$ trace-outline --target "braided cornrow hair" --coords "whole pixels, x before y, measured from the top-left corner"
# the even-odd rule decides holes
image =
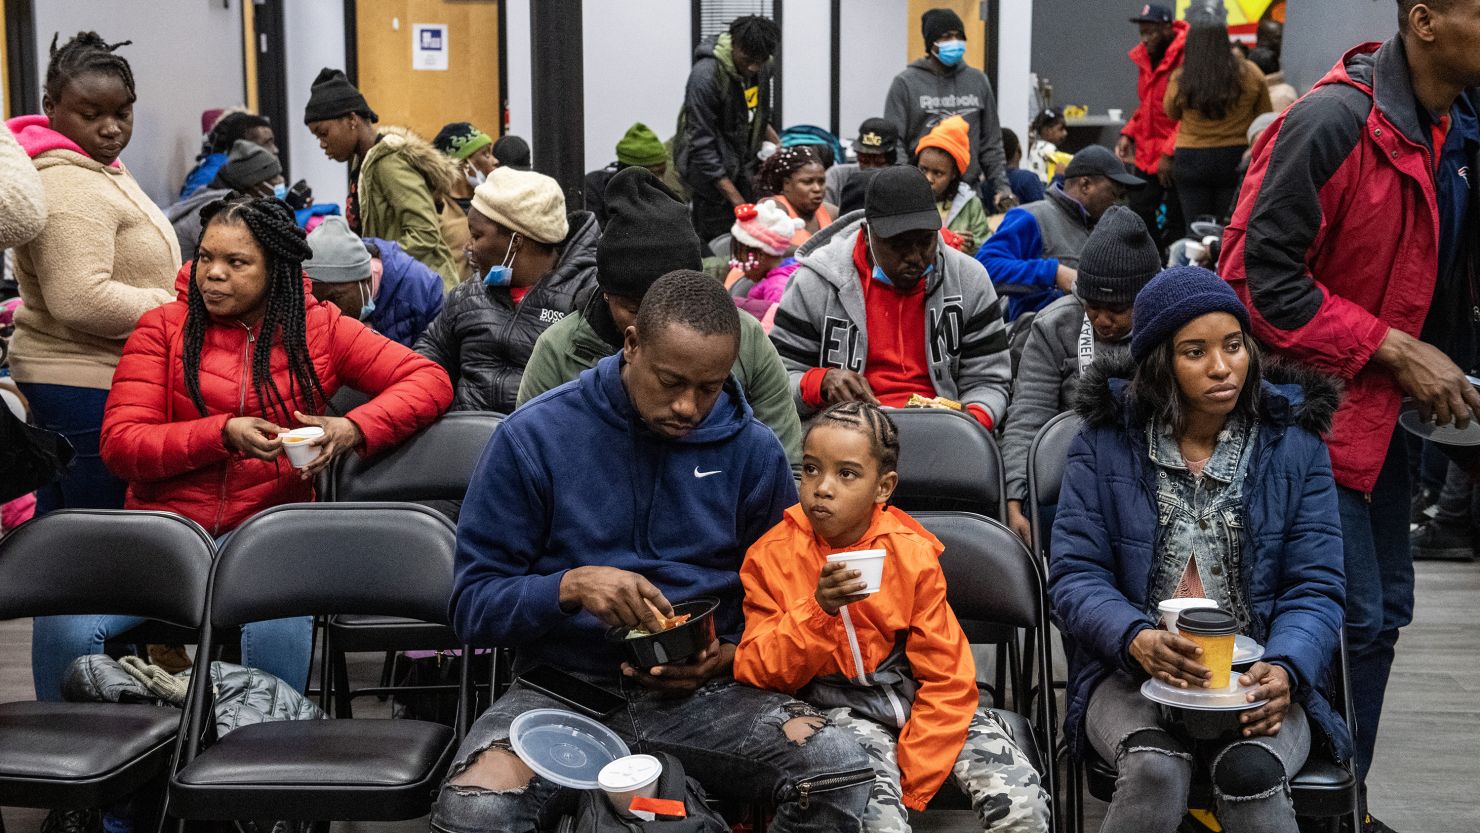
[[[757,175],[757,182],[761,190],[761,196],[781,195],[788,179],[809,164],[823,165],[822,160],[814,147],[806,144],[779,149],[764,161]]]
[[[68,81],[89,73],[101,73],[114,75],[122,81],[129,93],[131,102],[137,99],[134,76],[127,60],[114,53],[116,49],[131,44],[131,40],[110,44],[95,32],[84,30],[58,48],[59,33],[55,34],[50,47],[50,57],[44,86],[47,96],[54,102],[60,99],[63,89]]]
[[[299,395],[306,401],[301,410],[311,414],[329,401],[315,370],[307,348],[302,263],[313,256],[304,233],[285,204],[275,199],[236,197],[211,203],[202,210],[202,242],[206,230],[214,223],[236,222],[245,225],[263,251],[267,262],[267,302],[251,361],[252,386],[268,419],[276,409],[279,421],[291,421],[293,411],[289,404]],[[188,300],[189,307],[184,332],[184,372],[187,389],[202,417],[207,413],[199,382],[200,355],[209,318],[202,295],[196,281],[196,264],[192,261]],[[285,398],[272,376],[270,360],[274,341],[280,342],[287,357],[290,373],[290,388]]]
[[[862,401],[847,401],[830,406],[818,414],[809,425],[807,433],[824,424],[845,427],[862,433],[869,438],[871,450],[879,464],[881,475],[898,469],[899,443],[897,428],[892,421],[878,405]]]

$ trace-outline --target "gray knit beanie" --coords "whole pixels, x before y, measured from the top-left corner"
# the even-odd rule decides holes
[[[350,283],[371,278],[371,257],[362,240],[351,231],[343,216],[332,215],[326,217],[306,238],[313,251],[312,259],[304,262],[304,269],[311,280],[326,283]]]
[[[221,182],[236,191],[243,191],[280,175],[282,171],[280,161],[272,152],[261,146],[245,140],[237,140],[233,145],[225,163],[217,174]]]
[[[1158,273],[1162,266],[1157,245],[1152,239],[1139,215],[1127,207],[1117,205],[1110,208],[1099,220],[1082,249],[1074,292],[1083,302],[1093,305],[1116,305],[1131,304],[1140,290]]]

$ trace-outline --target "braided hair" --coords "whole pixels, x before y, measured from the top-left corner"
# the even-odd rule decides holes
[[[899,454],[899,441],[896,426],[879,406],[865,401],[848,401],[831,405],[816,416],[808,426],[807,435],[821,425],[839,426],[862,433],[869,439],[871,451],[880,465],[880,475],[897,470]]]
[[[137,99],[134,76],[128,61],[115,53],[116,49],[131,44],[130,40],[109,45],[97,32],[84,30],[58,48],[59,33],[55,35],[50,47],[50,59],[47,70],[44,88],[47,95],[53,102],[59,100],[66,83],[89,73],[99,73],[112,75],[120,79],[128,91],[131,103]]]
[[[306,337],[306,314],[301,263],[312,257],[312,251],[288,206],[275,199],[237,196],[214,202],[202,209],[202,242],[209,226],[219,223],[239,223],[246,227],[267,257],[267,303],[251,359],[252,388],[268,419],[275,409],[281,422],[291,420],[292,409],[288,404],[300,395],[306,402],[301,410],[312,412],[329,402],[309,356]],[[184,338],[184,373],[187,391],[202,416],[208,415],[199,382],[200,360],[209,315],[196,279],[196,262],[192,260]],[[287,397],[279,390],[271,373],[271,358],[274,342],[280,342],[289,362],[290,385]]]
[[[757,175],[757,181],[761,191],[761,196],[770,196],[782,194],[786,182],[801,169],[812,163],[825,166],[816,148],[809,145],[799,145],[779,149],[764,161]]]
[[[738,17],[732,20],[728,28],[733,44],[740,46],[745,53],[757,59],[765,59],[774,56],[781,43],[781,28],[774,20],[761,16],[753,15]]]

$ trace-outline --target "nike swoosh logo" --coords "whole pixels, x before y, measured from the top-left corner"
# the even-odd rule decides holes
[[[700,479],[717,474],[722,473],[722,470],[702,471],[696,466],[693,473],[695,477]]]

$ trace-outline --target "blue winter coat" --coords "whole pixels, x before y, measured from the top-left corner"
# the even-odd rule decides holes
[[[386,337],[410,348],[440,311],[444,300],[443,282],[439,274],[408,254],[395,242],[369,237],[365,241],[375,244],[380,249],[383,268],[382,279],[375,298],[375,310],[365,322]]]
[[[1344,601],[1343,549],[1336,493],[1324,434],[1340,398],[1335,384],[1312,372],[1279,365],[1266,366],[1258,434],[1244,485],[1245,515],[1240,576],[1253,615],[1249,635],[1265,646],[1264,659],[1289,671],[1293,698],[1325,736],[1337,760],[1349,757],[1351,744],[1348,728],[1326,699],[1328,669],[1340,643]],[[1091,694],[1117,668],[1145,680],[1145,674],[1128,650],[1139,631],[1156,626],[1155,615],[1146,610],[1155,565],[1154,546],[1157,528],[1156,471],[1145,446],[1145,424],[1134,417],[1128,398],[1130,359],[1098,362],[1087,371],[1076,391],[1076,409],[1086,423],[1071,447],[1052,534],[1049,589],[1055,619],[1074,644],[1069,659],[1066,731],[1077,754],[1087,749],[1083,723]]]

